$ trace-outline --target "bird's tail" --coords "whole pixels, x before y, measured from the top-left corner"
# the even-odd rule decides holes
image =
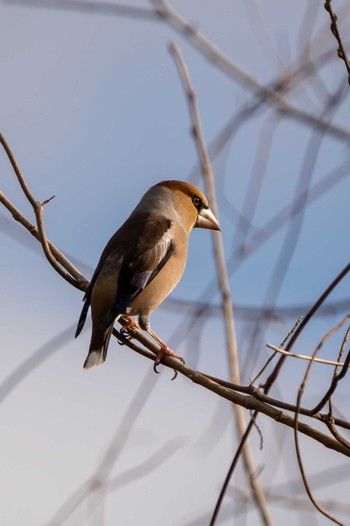
[[[95,339],[92,336],[92,339],[88,355],[84,363],[84,368],[88,369],[92,367],[102,365],[105,361],[107,353],[108,347],[112,332],[113,328],[113,324],[104,332],[102,344],[96,345]]]

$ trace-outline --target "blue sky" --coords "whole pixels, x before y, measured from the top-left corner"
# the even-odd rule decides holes
[[[151,390],[111,473],[117,487],[104,495],[84,500],[64,524],[115,525],[203,524],[208,519],[235,447],[230,404],[181,378],[170,384],[171,371],[153,376],[150,362],[113,342],[105,366],[87,373],[81,369],[89,342],[89,327],[74,341],[74,326],[80,313],[82,294],[65,283],[45,261],[37,242],[12,221],[6,210],[0,209],[1,261],[0,265],[2,362],[0,386],[33,353],[62,332],[64,343],[1,401],[0,417],[3,457],[0,485],[4,501],[0,514],[1,524],[35,526],[47,524],[65,500],[94,472],[145,377]],[[178,44],[186,60],[197,95],[206,138],[209,145],[229,119],[253,99],[254,92],[234,81],[164,22],[42,8],[8,2],[0,3],[1,130],[9,142],[33,192],[39,201],[56,196],[44,209],[47,236],[90,277],[105,243],[127,216],[148,187],[163,179],[193,179],[198,157],[191,134],[187,104],[178,74],[167,47],[171,40]],[[322,116],[325,101],[346,79],[344,64],[336,57],[336,42],[328,30],[329,20],[322,6],[298,2],[191,1],[178,0],[171,5],[261,84],[268,84],[299,59],[308,42],[312,59],[333,48],[334,53],[311,83],[301,82],[285,99],[298,108]],[[316,184],[348,159],[348,142],[326,135],[319,143],[314,170],[303,169],[315,131],[267,106],[239,127],[219,157],[213,159],[225,251],[228,258],[242,237],[238,230],[238,214],[244,214],[247,190],[259,147],[271,138],[259,199],[246,240],[292,201],[301,172]],[[276,300],[276,308],[312,304],[348,261],[349,181],[346,170],[342,180],[307,207],[295,250]],[[271,302],[267,293],[287,230],[286,225],[238,266],[229,279],[235,304],[258,309]],[[260,452],[258,433],[253,434],[252,446],[262,485],[273,489],[298,475],[291,434],[261,418],[265,447]],[[222,319],[208,315],[197,332],[186,337],[176,351],[184,355],[189,365],[229,379]],[[195,302],[216,273],[210,232],[193,231],[186,273],[171,297]],[[260,324],[261,335],[255,356],[251,338],[257,320],[237,318],[237,331],[244,383],[249,381],[269,355],[264,343],[279,344],[296,320],[290,316],[271,324]],[[33,222],[33,217],[2,151],[0,158],[1,189]],[[290,361],[274,394],[294,403],[306,364]],[[169,341],[187,317],[173,311],[170,302],[152,315],[153,328]],[[342,459],[303,439],[309,473],[343,463]],[[309,355],[325,332],[346,313],[316,320],[301,340],[297,350]],[[244,524],[254,525],[258,519],[253,505],[244,516],[245,505],[233,498],[231,490],[220,524],[229,524],[229,514],[235,513]],[[168,446],[170,452],[158,468],[126,484],[125,474]],[[304,401],[315,399],[330,379],[331,371],[317,365]],[[349,97],[346,91],[330,122],[349,129]],[[309,511],[288,513],[288,526],[306,520],[321,526],[327,522],[309,507]],[[347,299],[349,277],[334,293],[331,301]],[[340,410],[348,407],[349,393],[345,380],[338,403]],[[232,482],[234,489],[247,487],[241,467]],[[287,518],[285,508],[270,507],[276,523]],[[328,349],[335,358],[342,332]],[[276,446],[283,453],[273,462]],[[320,489],[318,496],[329,497],[329,491]],[[348,17],[341,28],[348,35]],[[217,306],[219,294],[209,298]],[[204,188],[197,169],[196,181]],[[317,454],[323,464],[313,462]]]

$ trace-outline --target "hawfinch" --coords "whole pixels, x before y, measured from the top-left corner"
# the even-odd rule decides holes
[[[149,316],[167,297],[182,277],[186,263],[189,235],[193,227],[220,230],[219,223],[210,209],[206,198],[200,190],[187,182],[177,181],[163,181],[150,188],[145,194],[130,216],[108,242],[101,256],[84,298],[84,303],[78,324],[75,337],[79,335],[84,325],[89,307],[91,304],[92,322],[92,334],[88,355],[84,364],[84,368],[100,365],[105,361],[109,342],[115,320],[122,316],[126,316],[131,326],[138,326],[131,316],[138,316],[139,326],[150,334],[161,347],[156,362],[157,366],[165,354],[181,359],[151,330]]]

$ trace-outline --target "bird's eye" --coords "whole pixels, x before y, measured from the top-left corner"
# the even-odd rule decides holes
[[[194,196],[192,199],[192,201],[195,207],[198,208],[200,207],[201,203],[201,199],[198,197]]]

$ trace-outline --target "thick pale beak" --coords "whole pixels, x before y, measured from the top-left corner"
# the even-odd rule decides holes
[[[218,221],[214,215],[210,208],[202,208],[199,213],[195,227],[203,228],[207,229],[218,230],[220,231],[220,226]]]

